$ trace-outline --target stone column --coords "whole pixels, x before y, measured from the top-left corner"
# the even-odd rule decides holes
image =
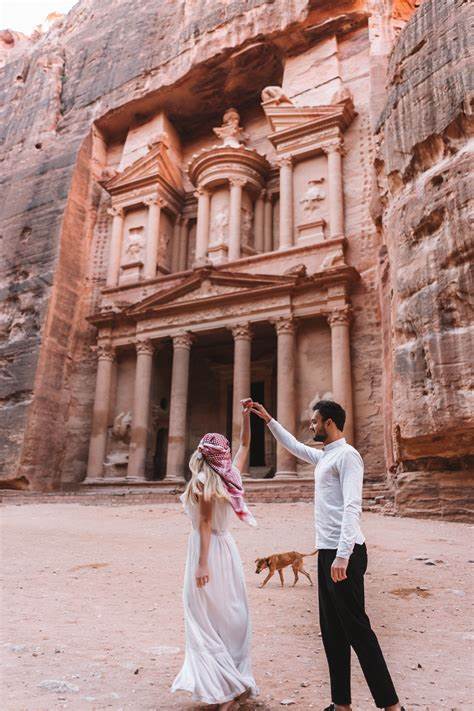
[[[127,476],[141,479],[145,479],[146,450],[149,424],[150,394],[152,367],[154,347],[149,340],[137,341],[136,348],[137,353],[133,409],[131,435]]]
[[[334,143],[324,147],[328,160],[328,190],[329,212],[329,228],[330,238],[334,238],[344,236],[344,212],[343,195],[342,172],[342,155],[343,151],[342,146],[338,143]]]
[[[185,471],[187,420],[187,412],[189,373],[190,350],[193,340],[192,334],[187,332],[173,336],[173,355],[168,440],[166,477],[183,479]]]
[[[161,210],[164,207],[165,203],[160,197],[147,201],[148,209],[148,215],[145,250],[144,279],[152,279],[156,277],[160,222]]]
[[[210,208],[210,193],[204,188],[199,188],[194,194],[198,199],[196,238],[195,260],[196,266],[200,266],[207,262],[209,236]]]
[[[280,241],[279,250],[290,248],[293,244],[293,170],[291,157],[285,157],[280,159],[279,163],[280,169]]]
[[[114,350],[110,344],[100,344],[96,350],[98,361],[95,394],[92,419],[92,430],[90,440],[87,473],[87,479],[103,477],[103,467],[106,453],[108,422],[110,406],[111,385],[113,366],[115,358]]]
[[[234,457],[239,447],[241,424],[241,411],[240,400],[246,397],[250,397],[251,381],[251,345],[252,335],[250,326],[247,322],[232,327],[231,329],[234,339],[233,395],[232,438],[232,449]],[[248,473],[249,464],[248,458],[243,469],[242,474]]]
[[[171,273],[175,272],[179,270],[179,255],[180,249],[181,227],[182,217],[177,214],[173,228],[173,241],[171,255]]]
[[[239,260],[241,252],[241,217],[242,191],[247,181],[242,178],[231,178],[230,182],[229,227],[229,242],[228,261]]]
[[[346,414],[346,422],[344,430],[345,436],[348,442],[353,443],[353,412],[351,358],[350,353],[350,319],[351,315],[349,307],[330,313],[327,319],[331,329],[332,369],[332,388],[334,400],[344,407]]]
[[[277,335],[277,419],[290,433],[295,434],[296,424],[295,363],[295,325],[292,317],[284,317],[277,320],[275,324]],[[277,467],[276,476],[296,476],[296,461],[294,456],[277,443]]]
[[[266,194],[264,206],[264,251],[269,252],[273,250],[273,212],[272,195],[266,190]]]
[[[122,208],[113,207],[108,210],[108,214],[113,217],[112,226],[112,232],[110,244],[109,257],[107,272],[106,283],[106,287],[114,287],[118,285],[120,269],[122,245],[123,234],[124,212]]]
[[[186,270],[187,266],[188,230],[189,219],[186,217],[182,217],[180,227],[179,252],[178,270],[182,271]]]
[[[258,196],[255,203],[254,232],[254,241],[255,249],[259,252],[264,252],[264,202],[266,191],[262,190]]]

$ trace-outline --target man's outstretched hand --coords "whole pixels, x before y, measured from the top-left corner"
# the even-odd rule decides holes
[[[267,423],[273,418],[266,409],[259,403],[253,401],[252,406],[250,411],[252,412],[262,419]]]

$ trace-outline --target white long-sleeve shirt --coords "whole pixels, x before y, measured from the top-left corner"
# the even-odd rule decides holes
[[[352,553],[355,544],[363,544],[365,539],[360,527],[360,517],[362,509],[362,491],[364,468],[363,461],[357,450],[350,445],[342,438],[324,446],[322,451],[301,443],[273,418],[268,424],[269,429],[277,440],[289,451],[301,460],[315,464],[315,511],[316,549],[337,549],[337,557],[348,559]]]

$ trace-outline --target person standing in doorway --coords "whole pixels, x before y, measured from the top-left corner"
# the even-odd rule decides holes
[[[353,647],[377,707],[391,711],[403,711],[378,641],[365,610],[364,577],[367,567],[367,550],[364,536],[360,527],[360,517],[362,509],[363,461],[358,451],[346,442],[343,432],[346,416],[342,406],[330,400],[321,400],[314,406],[310,427],[315,441],[324,443],[323,449],[319,450],[300,442],[274,419],[261,404],[253,402],[251,411],[264,420],[275,438],[290,452],[299,459],[315,465],[315,503],[316,547],[318,551],[318,573],[320,629],[329,668],[332,702],[324,711],[351,711],[350,655]]]

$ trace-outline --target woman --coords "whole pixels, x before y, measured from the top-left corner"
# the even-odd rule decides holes
[[[234,514],[250,525],[256,526],[255,520],[244,502],[241,472],[249,453],[250,437],[250,413],[251,401],[245,399],[242,403],[242,418],[240,446],[232,463],[229,442],[222,434],[210,433],[205,435],[190,460],[191,478],[181,499],[191,519],[193,528],[189,541],[183,592],[186,642],[184,665],[172,685],[172,691],[183,690],[192,693],[194,701],[206,704],[218,705],[220,711],[230,711],[236,698],[245,693],[254,696],[258,693],[251,669],[250,652],[251,630],[243,568],[235,542],[228,529]]]

